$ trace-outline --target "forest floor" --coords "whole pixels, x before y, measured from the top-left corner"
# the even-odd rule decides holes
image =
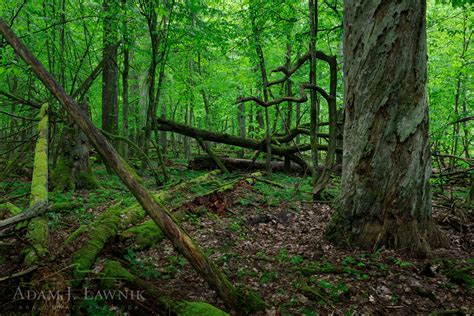
[[[234,182],[230,190],[197,195],[174,209],[173,212],[187,212],[182,225],[212,259],[229,277],[235,284],[248,286],[260,294],[270,306],[265,315],[369,314],[396,314],[400,315],[419,314],[474,314],[474,298],[472,290],[474,286],[474,250],[473,211],[457,207],[458,198],[451,190],[437,193],[434,202],[434,218],[451,241],[449,249],[436,249],[430,259],[412,259],[389,249],[341,249],[324,240],[323,233],[333,213],[331,203],[316,203],[311,201],[309,180],[275,173],[272,178],[253,177]],[[142,250],[134,250],[134,246],[117,239],[107,244],[85,281],[85,286],[99,289],[97,279],[106,258],[118,260],[131,272],[154,285],[176,300],[206,301],[224,310],[225,306],[184,258],[178,255],[167,240]],[[58,202],[77,201],[81,206],[74,210],[60,213],[49,213],[52,248],[62,252],[65,239],[80,225],[87,225],[114,203],[121,200],[125,207],[135,201],[114,176],[107,175],[104,170],[97,170],[103,188],[95,191],[79,191],[72,193],[52,194],[51,200]],[[122,302],[118,305],[101,299],[80,302],[80,309],[88,315],[107,315],[127,311],[132,314],[155,313],[152,306],[137,306],[132,302]],[[12,273],[21,266],[21,241],[12,237],[13,247],[1,248],[0,277]],[[28,178],[1,184],[1,189],[20,206],[27,203]],[[0,285],[1,294],[0,315],[2,310],[12,312],[26,302],[13,302],[2,287],[12,287],[21,279],[9,280]],[[203,172],[174,169],[172,178],[183,181],[200,176]],[[67,253],[55,257],[54,267],[68,267]],[[338,193],[337,177],[328,192],[328,200]],[[210,188],[192,187],[189,191],[204,192]],[[228,178],[220,176],[220,181],[225,182]]]

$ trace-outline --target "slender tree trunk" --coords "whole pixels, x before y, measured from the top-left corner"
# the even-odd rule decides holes
[[[160,141],[163,152],[166,153],[167,149],[167,135],[166,131],[161,131],[160,136]],[[166,101],[164,98],[163,101],[161,104],[161,117],[162,119],[166,119]]]
[[[293,106],[292,102],[288,102],[287,114],[286,119],[285,126],[285,130],[286,132],[290,131],[292,127],[293,111]],[[289,35],[288,34],[287,41],[286,63],[286,67],[289,69],[291,66],[291,60],[292,50],[291,39]],[[292,82],[291,78],[289,78],[286,83],[286,95],[290,97],[294,96],[293,95],[292,90]],[[289,158],[285,156],[285,168],[288,172],[289,171],[291,167],[291,163]]]
[[[312,183],[315,191],[319,175],[319,154],[317,149],[318,141],[318,137],[317,137],[319,117],[320,107],[316,90],[311,89],[310,94],[310,140],[312,149],[311,151],[312,163],[313,179]],[[310,43],[309,48],[311,56],[310,59],[310,83],[316,86],[317,84],[317,62],[316,53],[318,21],[318,0],[309,0],[310,31]]]
[[[244,103],[240,103],[239,106],[238,117],[239,135],[241,138],[245,138],[246,136],[246,120],[245,109],[245,105]],[[244,157],[244,150],[243,147],[240,151],[239,149],[239,157],[242,158]]]
[[[130,38],[128,34],[128,24],[125,16],[123,19],[123,61],[122,84],[122,133],[123,137],[128,138],[130,137],[129,132],[129,92],[129,73],[130,65],[129,61],[130,47]],[[122,149],[121,154],[124,159],[128,159],[128,145],[126,142],[122,142]],[[127,7],[126,0],[122,0],[122,8],[126,13]]]
[[[61,84],[65,87],[65,48],[65,26],[66,28],[65,19],[65,0],[61,0],[61,4],[60,23],[61,26],[60,31],[60,80]]]
[[[117,56],[117,45],[116,47],[117,37],[116,22],[113,17],[115,13],[115,6],[113,0],[104,0],[103,5],[103,11],[105,15],[103,25],[103,60],[104,62],[102,74],[102,129],[114,135],[118,134],[118,79]]]
[[[265,60],[262,47],[260,35],[261,31],[257,24],[256,17],[256,8],[251,6],[252,19],[251,17],[253,33],[255,44],[256,53],[261,74],[262,85],[264,100],[264,102],[268,102],[269,98],[267,73],[266,69]],[[269,108],[267,107],[264,109],[265,113],[265,123],[266,145],[266,159],[267,167],[266,172],[269,177],[272,173],[271,158],[272,160],[271,143],[271,123],[270,119]]]
[[[341,244],[348,240],[353,244],[376,249],[382,246],[399,249],[415,255],[426,255],[430,250],[430,246],[441,245],[442,239],[431,218],[431,198],[429,180],[431,173],[431,161],[428,128],[428,110],[426,94],[427,60],[426,55],[426,24],[425,20],[426,2],[405,0],[397,2],[374,0],[366,1],[345,1],[344,18],[344,54],[345,94],[344,162],[342,180],[341,206],[327,232],[329,237]]]
[[[184,153],[185,159],[189,160],[191,155],[190,152],[190,139],[188,136],[184,136],[183,143],[184,148]],[[185,125],[187,126],[191,125],[189,123],[190,119],[189,121],[190,114],[189,113],[189,107],[187,103],[186,102],[185,110],[185,114],[184,112],[185,118]]]

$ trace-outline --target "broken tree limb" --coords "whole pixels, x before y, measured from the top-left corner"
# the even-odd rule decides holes
[[[229,171],[219,158],[212,150],[202,139],[203,138],[198,137],[197,140],[200,146],[206,151],[208,155],[219,168],[220,169],[225,173],[229,173]]]
[[[50,209],[50,206],[46,203],[37,203],[28,209],[12,217],[2,220],[0,220],[0,228],[1,228],[35,217],[41,215]]]
[[[205,256],[201,249],[194,242],[189,235],[178,226],[165,208],[161,206],[136,178],[130,168],[85,114],[81,110],[77,103],[66,93],[63,87],[59,85],[45,68],[13,32],[8,26],[3,19],[0,19],[0,31],[18,55],[27,63],[38,77],[65,108],[71,117],[89,138],[97,150],[116,173],[150,216],[163,231],[178,252],[182,254],[217,293],[229,307],[242,312],[247,312],[246,301],[252,298],[237,290],[227,278],[209,258]],[[260,304],[257,308],[264,308],[264,304]]]
[[[450,124],[450,125],[460,123],[469,121],[474,120],[474,116],[467,116],[469,117],[462,118],[455,121],[451,123]]]
[[[270,86],[282,83],[289,79],[306,61],[310,59],[311,55],[310,51],[307,52],[307,53],[302,56],[296,61],[294,65],[290,67],[286,66],[281,66],[271,71],[271,73],[280,72],[285,73],[285,77],[272,81],[268,83],[268,86]],[[325,61],[329,63],[332,56],[330,56],[326,54],[321,51],[316,51],[316,57],[317,59]]]
[[[246,97],[238,99],[235,103],[237,104],[252,101],[263,107],[268,107],[279,104],[285,102],[289,102],[302,103],[307,102],[308,98],[305,92],[306,89],[314,90],[320,93],[326,100],[329,104],[334,97],[330,95],[322,88],[313,84],[308,83],[304,83],[300,85],[300,93],[299,97],[286,96],[276,99],[271,100],[266,102],[260,98],[254,96]]]

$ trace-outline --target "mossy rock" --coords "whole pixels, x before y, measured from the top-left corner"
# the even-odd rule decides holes
[[[182,316],[193,316],[197,315],[216,316],[225,316],[230,314],[223,311],[212,305],[202,301],[192,302],[185,301],[178,304],[176,309],[177,315]]]

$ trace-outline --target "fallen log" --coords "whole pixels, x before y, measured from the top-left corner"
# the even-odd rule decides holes
[[[139,303],[141,308],[147,301],[153,302],[151,307],[153,312],[157,312],[162,315],[207,315],[224,316],[230,315],[212,305],[202,301],[198,302],[183,301],[179,302],[175,301],[166,293],[157,288],[152,284],[136,276],[123,267],[119,261],[111,260],[105,261],[102,273],[102,285],[106,288],[112,289],[118,287],[123,283],[128,287],[137,290],[141,294],[143,291],[143,296],[138,299],[149,299]]]
[[[252,313],[247,308],[247,301],[254,299],[241,290],[237,290],[229,280],[203,252],[187,233],[178,226],[166,208],[160,205],[140,182],[136,178],[133,171],[84,113],[76,102],[71,98],[46,69],[21,41],[4,20],[0,18],[0,31],[19,57],[23,59],[31,68],[31,69],[50,91],[64,107],[74,121],[83,131],[91,141],[111,169],[115,171],[121,180],[132,193],[150,216],[163,231],[176,250],[183,255],[224,301],[227,306],[241,313]],[[262,302],[257,308],[262,309],[267,305]]]
[[[244,138],[228,134],[208,131],[209,130],[199,129],[159,118],[155,118],[155,123],[154,128],[163,131],[168,131],[177,133],[194,138],[200,138],[206,141],[210,141],[249,149],[258,150],[264,146],[264,141],[248,138]],[[310,150],[310,145],[308,144],[297,146],[279,146],[275,144],[272,144],[272,154],[282,156],[286,156],[290,154],[294,154]],[[318,145],[318,150],[327,151],[328,149],[328,145]],[[296,135],[291,134],[291,137],[284,136],[280,138],[283,142]],[[278,137],[274,137],[272,141],[279,142],[281,141]],[[338,148],[337,152],[342,154],[342,149]]]
[[[265,170],[266,166],[266,163],[262,161],[254,161],[250,159],[233,158],[223,157],[219,157],[220,160],[226,168],[230,171],[242,170],[247,171]],[[198,156],[189,162],[189,169],[196,170],[207,170],[216,169],[217,167],[216,163],[210,157],[204,156]],[[287,171],[284,162],[276,161],[272,161],[272,170],[276,172],[280,172]],[[292,163],[289,171],[291,172],[303,174],[304,170],[301,166],[295,163]]]
[[[42,107],[38,116],[40,120],[37,128],[39,133],[38,139],[35,147],[34,166],[31,187],[30,208],[36,210],[43,210],[48,202],[48,114],[47,116],[48,106],[46,102]],[[29,266],[35,265],[41,257],[47,255],[48,251],[49,235],[48,222],[47,218],[43,216],[32,218],[28,226],[27,238],[31,246],[26,249],[25,254],[25,263]]]

